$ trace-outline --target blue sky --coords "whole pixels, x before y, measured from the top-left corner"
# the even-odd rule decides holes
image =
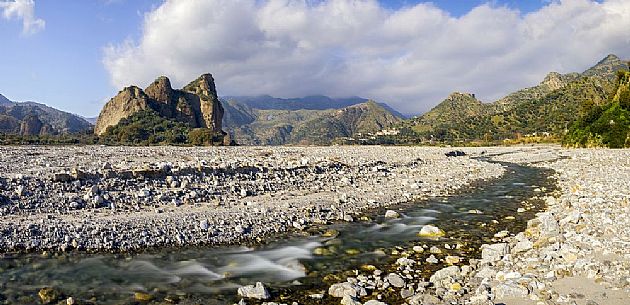
[[[45,21],[45,27],[35,33],[24,33],[21,18],[3,18],[0,13],[0,38],[2,42],[0,49],[0,93],[15,101],[36,101],[88,117],[96,116],[103,104],[119,90],[120,79],[127,80],[115,66],[104,64],[106,47],[125,48],[132,51],[145,50],[142,45],[143,27],[153,26],[144,24],[144,15],[162,5],[164,1],[146,0],[35,0],[34,12],[35,17]],[[426,105],[440,102],[434,98],[443,94],[441,90],[433,95],[421,95],[429,89],[418,88],[412,96],[402,95],[398,96],[385,89],[366,92],[359,85],[356,92],[337,90],[318,92],[325,84],[300,91],[283,90],[281,86],[262,84],[255,90],[246,90],[252,86],[239,87],[227,81],[237,77],[218,70],[218,75],[225,75],[224,92],[219,85],[219,93],[233,95],[259,93],[267,93],[280,96],[307,93],[319,93],[333,95],[374,95],[366,97],[382,98],[406,112],[426,111],[426,106],[409,105],[408,100],[427,100]],[[472,8],[489,3],[492,8],[504,7],[520,11],[520,16],[537,11],[549,1],[516,1],[512,0],[496,1],[445,0],[431,2],[455,18],[468,14]],[[397,11],[414,6],[421,1],[380,0],[380,6],[391,11]],[[134,76],[128,79],[143,86],[147,79],[134,74],[149,74],[154,70],[141,72],[130,70]],[[190,72],[169,71],[166,67],[157,72],[169,75],[173,73],[178,85],[177,76],[181,78],[190,77]],[[107,59],[141,62],[138,58],[125,57],[126,52],[119,51]],[[539,77],[538,72],[532,72],[528,79],[520,82],[526,83]],[[402,48],[386,55],[409,53]],[[147,62],[147,68],[160,64]],[[473,88],[475,84],[468,84],[463,89]],[[616,48],[625,50],[627,44]],[[593,60],[589,58],[581,58],[584,62]],[[0,0],[0,5],[10,0]],[[131,46],[126,46],[125,41],[131,42]],[[341,59],[348,67],[347,59]],[[504,91],[512,88],[500,88]],[[497,14],[504,14],[496,9]]]

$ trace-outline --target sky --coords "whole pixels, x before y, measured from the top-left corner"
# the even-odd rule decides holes
[[[385,102],[405,114],[421,113],[436,105],[453,91],[475,93],[481,101],[490,102],[518,89],[535,85],[550,71],[565,73],[583,71],[610,53],[630,60],[630,0],[529,0],[525,1],[505,0],[484,1],[466,0],[421,1],[417,0],[31,0],[0,0],[0,93],[15,101],[35,101],[88,117],[97,116],[102,106],[124,86],[135,85],[145,87],[158,76],[167,75],[175,87],[181,87],[203,73],[213,73],[220,95],[255,95],[268,94],[280,97],[296,97],[321,94],[336,97],[359,96]]]

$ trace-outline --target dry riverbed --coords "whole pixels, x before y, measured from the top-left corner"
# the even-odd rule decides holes
[[[20,147],[0,147],[0,247],[3,252],[22,251],[106,251],[117,252],[140,251],[147,248],[236,243],[306,228],[311,224],[323,224],[338,220],[353,221],[356,214],[364,210],[453,192],[474,182],[494,178],[504,173],[501,166],[471,159],[446,157],[447,149],[434,148],[380,147],[265,147],[197,148],[155,147],[142,148],[89,146],[83,147]]]

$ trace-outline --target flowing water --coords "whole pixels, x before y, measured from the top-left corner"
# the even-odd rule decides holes
[[[133,255],[100,254],[94,255],[76,253],[63,255],[45,256],[35,254],[10,256],[0,259],[0,300],[10,304],[38,303],[37,292],[43,287],[54,287],[67,296],[100,304],[120,304],[133,303],[135,291],[152,294],[156,300],[193,299],[213,304],[224,304],[237,300],[235,294],[237,287],[259,281],[266,283],[276,295],[293,295],[325,292],[326,281],[337,280],[343,281],[349,270],[359,269],[369,263],[386,271],[400,254],[396,253],[415,245],[440,246],[449,255],[468,257],[478,256],[478,247],[492,238],[498,230],[523,231],[526,221],[544,206],[538,196],[554,187],[548,177],[550,171],[502,162],[508,173],[500,178],[454,196],[433,198],[419,203],[410,203],[388,208],[400,211],[401,217],[396,219],[384,219],[384,210],[372,211],[362,221],[334,224],[321,229],[338,231],[338,236],[326,237],[320,235],[284,238],[252,248],[242,247],[173,249]],[[438,241],[419,238],[416,234],[424,224],[433,224],[447,232],[447,238]],[[424,264],[427,276],[442,265]],[[424,260],[431,254],[426,252],[416,255],[415,259]],[[525,203],[528,212],[517,213],[517,209]],[[444,249],[444,243],[453,245],[452,249]],[[308,303],[308,297],[300,301]]]

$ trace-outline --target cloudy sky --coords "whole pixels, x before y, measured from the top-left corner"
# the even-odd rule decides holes
[[[453,91],[476,93],[478,98],[489,102],[519,88],[535,85],[550,71],[566,72],[583,71],[611,52],[630,60],[630,0],[566,0],[562,1],[536,0],[521,1],[509,0],[482,1],[452,0],[439,1],[385,0],[106,0],[73,1],[69,0],[0,0],[0,93],[13,100],[34,100],[86,116],[95,116],[105,102],[121,88],[132,84],[144,87],[159,75],[169,76],[175,86],[182,86],[202,73],[211,72],[215,77],[220,95],[251,95],[268,94],[281,97],[293,97],[320,94],[335,96],[361,96],[385,102],[404,113],[413,114],[428,110]]]

